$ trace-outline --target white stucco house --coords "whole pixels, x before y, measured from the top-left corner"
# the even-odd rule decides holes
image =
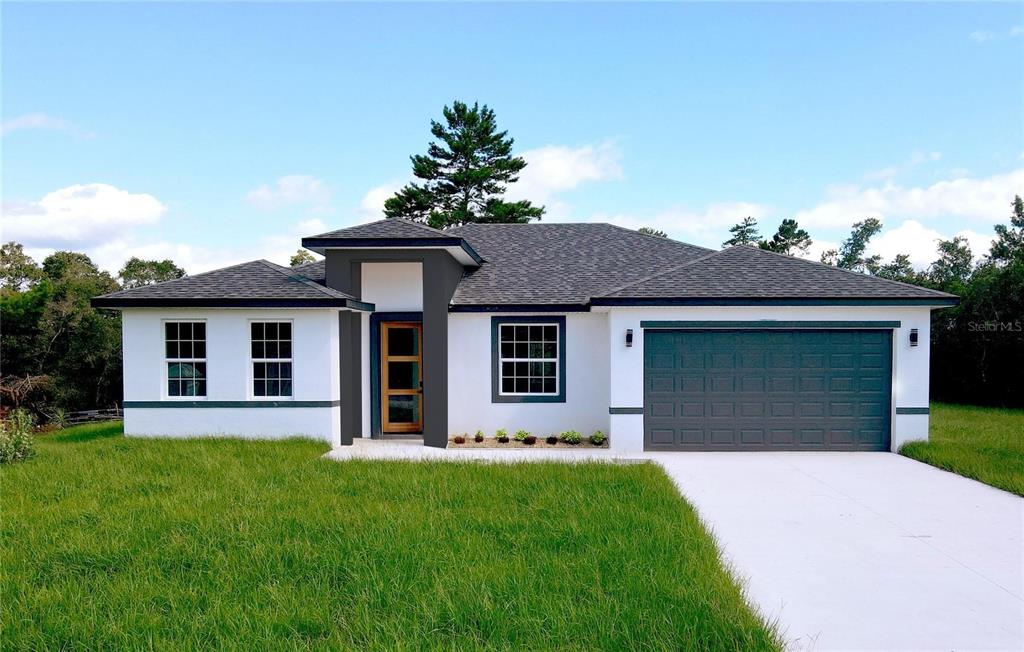
[[[322,261],[290,269],[261,260],[159,284],[116,292],[94,299],[95,307],[122,310],[126,435],[281,437],[303,434],[342,447],[361,437],[420,437],[425,445],[445,447],[452,434],[525,429],[541,436],[566,430],[606,431],[615,450],[895,450],[903,441],[928,438],[929,312],[957,302],[951,295],[744,246],[715,251],[606,224],[475,224],[442,231],[393,218],[302,239],[303,246],[324,256]]]

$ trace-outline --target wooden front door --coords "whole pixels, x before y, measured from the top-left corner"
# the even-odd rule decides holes
[[[423,415],[422,372],[422,324],[417,322],[382,322],[381,327],[381,421],[383,433],[422,433]]]

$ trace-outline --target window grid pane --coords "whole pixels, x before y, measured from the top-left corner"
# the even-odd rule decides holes
[[[558,380],[558,326],[549,324],[523,325],[499,324],[499,385],[501,394],[557,394]]]
[[[251,353],[253,369],[253,395],[259,397],[288,397],[292,395],[292,368],[291,359],[292,347],[290,322],[252,322],[251,327]]]
[[[205,397],[207,381],[206,370],[206,334],[204,322],[165,322],[165,354],[167,361],[167,388],[168,396],[177,397]]]

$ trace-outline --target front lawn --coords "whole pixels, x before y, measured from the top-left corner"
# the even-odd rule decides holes
[[[310,441],[164,440],[125,439],[116,424],[78,427],[40,438],[36,459],[0,468],[0,621],[4,649],[471,649],[644,649],[731,650],[778,649],[778,635],[749,609],[690,505],[681,499],[670,481],[657,466],[334,462],[319,459],[327,447]]]
[[[910,442],[900,448],[901,454],[1019,495],[1024,496],[1024,410],[1004,409],[944,404],[932,404],[931,410],[929,442]]]

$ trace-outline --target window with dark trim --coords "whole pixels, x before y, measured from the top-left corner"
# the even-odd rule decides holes
[[[492,402],[565,402],[565,316],[492,317]]]
[[[165,322],[165,351],[167,374],[167,396],[172,397],[205,397],[207,392],[206,345],[205,322],[176,322]]]
[[[251,348],[253,388],[253,397],[292,397],[292,322],[251,322]]]

